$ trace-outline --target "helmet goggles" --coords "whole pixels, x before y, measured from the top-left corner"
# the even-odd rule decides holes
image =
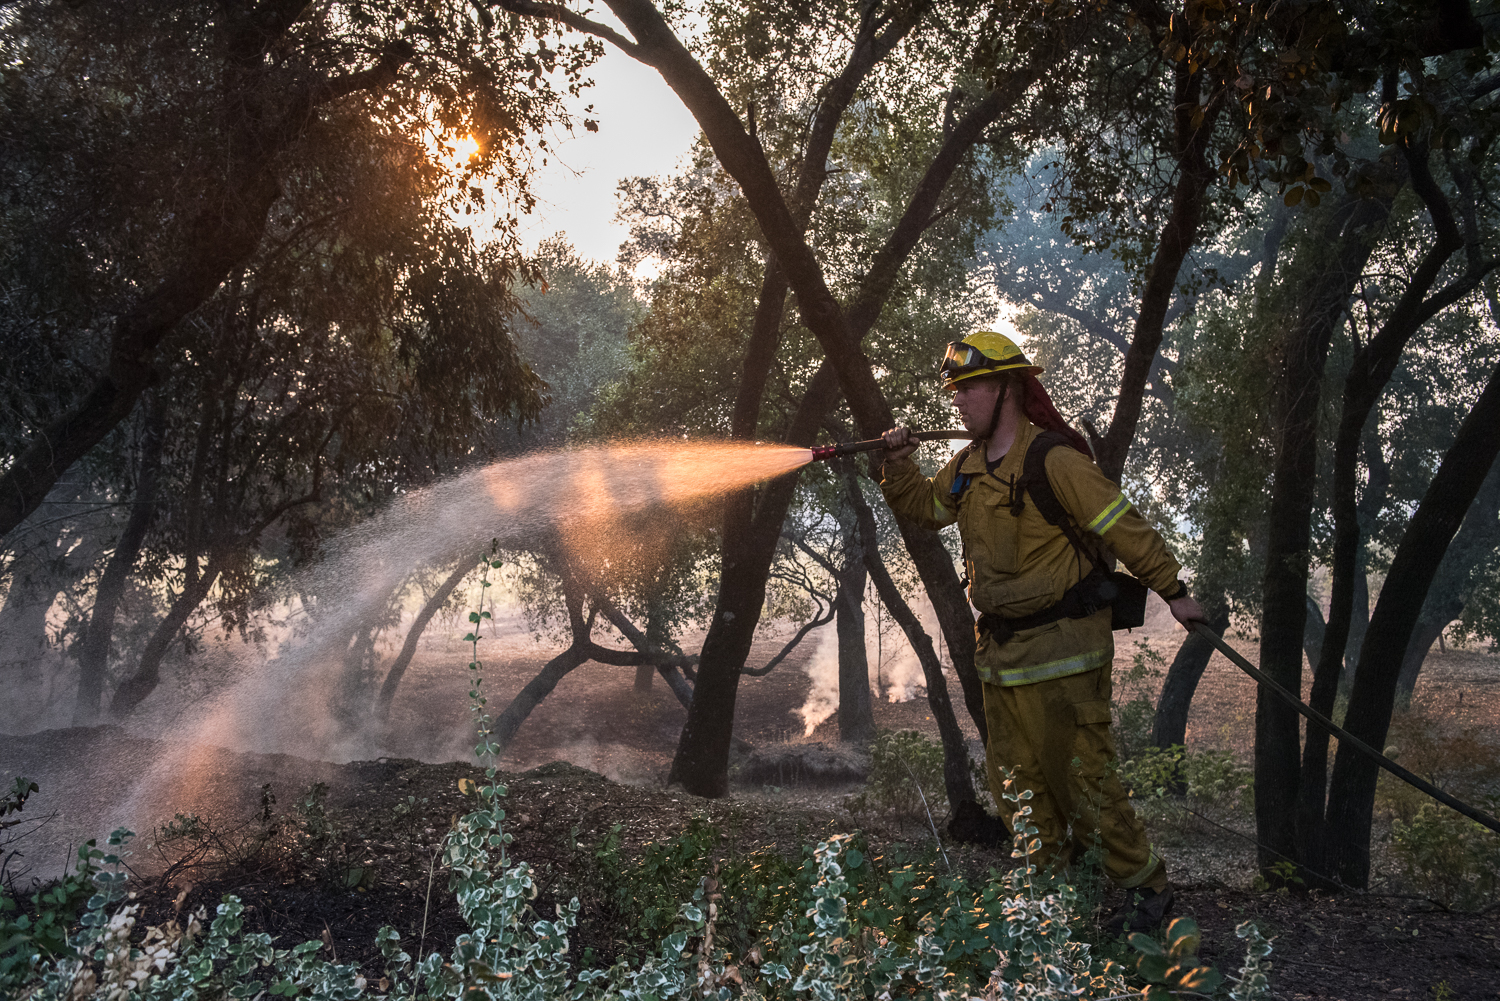
[[[939,374],[948,382],[993,369],[999,365],[999,361],[986,355],[977,348],[962,341],[950,341],[939,369]]]
[[[1031,364],[1019,347],[1003,335],[988,331],[981,331],[962,340],[949,342],[939,369],[944,388],[951,389],[961,380],[977,376],[1015,370],[1034,375],[1041,372],[1041,368]]]

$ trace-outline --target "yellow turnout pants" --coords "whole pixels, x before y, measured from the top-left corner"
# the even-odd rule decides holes
[[[1161,890],[1168,885],[1165,863],[1152,851],[1144,829],[1127,798],[1114,767],[1116,752],[1109,728],[1111,688],[1109,667],[1027,685],[1003,687],[985,682],[983,690],[988,732],[987,773],[992,793],[1007,824],[1015,807],[1002,798],[1005,783],[1001,768],[1013,768],[1019,788],[1033,790],[1031,822],[1038,828],[1042,848],[1039,867],[1065,864],[1092,845],[1097,831],[1106,874],[1119,887]]]

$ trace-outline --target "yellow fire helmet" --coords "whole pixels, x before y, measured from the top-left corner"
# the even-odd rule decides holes
[[[945,355],[939,367],[944,389],[952,389],[957,382],[972,377],[1013,370],[1024,370],[1027,375],[1039,375],[1044,369],[1031,363],[1017,345],[1005,335],[991,331],[978,331],[959,341],[949,342]]]

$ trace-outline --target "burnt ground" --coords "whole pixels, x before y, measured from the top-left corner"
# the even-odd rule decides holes
[[[460,753],[469,742],[466,705],[455,700],[454,652],[433,650],[420,657],[385,744],[409,752],[338,764],[305,757],[175,745],[157,733],[111,727],[48,730],[0,739],[0,782],[19,772],[37,777],[43,788],[26,813],[53,821],[13,846],[44,872],[76,831],[105,835],[128,788],[138,837],[131,861],[149,922],[235,892],[248,904],[247,924],[287,944],[322,938],[329,955],[379,971],[373,933],[388,923],[411,945],[440,946],[463,930],[435,854],[454,816],[471,808],[458,782],[483,776],[475,764],[415,761]],[[684,714],[659,681],[650,692],[634,692],[629,671],[590,665],[571,674],[528,721],[500,764],[509,792],[510,854],[533,864],[542,888],[541,904],[580,893],[586,906],[580,945],[608,952],[588,880],[593,852],[617,823],[627,851],[681,831],[692,817],[704,816],[725,834],[725,853],[767,846],[792,854],[824,834],[862,827],[876,846],[906,841],[920,851],[932,845],[924,824],[845,811],[844,797],[859,787],[738,786],[728,799],[707,802],[664,787],[663,780]],[[1232,810],[1204,819],[1152,815],[1147,825],[1172,866],[1178,889],[1177,914],[1192,914],[1204,929],[1203,956],[1231,973],[1242,955],[1233,927],[1251,917],[1276,938],[1274,984],[1280,998],[1435,997],[1500,997],[1500,912],[1450,913],[1404,882],[1379,852],[1373,893],[1329,895],[1255,891],[1252,817]],[[1500,666],[1493,657],[1450,650],[1431,659],[1417,693],[1417,715],[1424,726],[1493,733],[1500,708]],[[831,720],[806,735],[799,715],[813,682],[795,662],[742,686],[735,735],[762,750],[779,742],[834,741]],[[1216,657],[1204,680],[1191,721],[1190,742],[1247,752],[1254,691],[1250,682]],[[522,657],[489,669],[493,709],[535,673],[541,657]],[[923,701],[876,703],[879,727],[934,730]],[[948,846],[957,864],[976,874],[1006,862],[1001,853]],[[158,825],[188,811],[199,818],[187,837],[165,839]],[[135,787],[144,762],[177,762],[149,790]],[[305,805],[316,782],[327,786],[320,803]],[[1116,671],[1123,674],[1132,646],[1126,639]],[[268,784],[277,801],[265,810],[261,791]],[[1157,648],[1170,653],[1170,636],[1162,633]]]

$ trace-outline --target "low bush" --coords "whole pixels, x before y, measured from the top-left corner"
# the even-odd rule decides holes
[[[944,758],[942,746],[916,730],[879,731],[871,746],[871,770],[865,789],[846,799],[846,807],[855,814],[884,814],[897,819],[926,821],[929,813],[937,821],[946,814],[948,806],[943,774]]]
[[[1500,749],[1491,732],[1475,727],[1454,729],[1418,711],[1394,715],[1386,742],[1386,754],[1407,768],[1460,799],[1475,801],[1487,796],[1500,794]],[[1413,822],[1418,812],[1431,802],[1426,794],[1383,771],[1377,789],[1377,804],[1408,825]]]
[[[386,968],[374,987],[354,967],[320,958],[320,940],[281,950],[266,934],[245,932],[242,903],[226,895],[211,921],[203,907],[179,921],[136,931],[138,905],[125,898],[122,865],[130,832],[118,830],[109,840],[114,852],[86,851],[70,885],[93,887],[86,912],[55,952],[26,946],[12,967],[18,995],[36,1001],[172,1001],[224,997],[302,997],[340,1001],[363,996],[551,1001],[666,1001],[673,998],[760,1001],[806,996],[822,1001],[915,996],[1000,999],[1159,998],[1215,990],[1222,978],[1196,958],[1199,934],[1191,919],[1179,918],[1167,928],[1165,943],[1133,934],[1136,985],[1123,964],[1098,955],[1074,931],[1081,923],[1076,889],[1040,875],[1031,860],[1040,847],[1026,791],[1016,792],[1007,776],[1004,797],[1011,804],[1016,867],[973,888],[961,878],[869,856],[857,837],[836,834],[804,852],[800,865],[755,856],[716,868],[709,858],[716,836],[704,823],[651,850],[632,875],[618,855],[618,839],[600,848],[602,868],[613,877],[626,947],[609,967],[574,961],[568,947],[581,908],[576,897],[545,918],[532,907],[539,890],[528,865],[508,857],[503,804],[506,792],[489,766],[485,783],[473,789],[478,808],[454,822],[441,855],[467,931],[447,950],[413,958],[390,926],[376,934]],[[1230,996],[1236,1001],[1266,996],[1268,943],[1247,923],[1247,958]],[[495,754],[475,655],[471,666],[481,760]],[[317,796],[300,812],[311,822]]]
[[[1120,779],[1130,794],[1140,805],[1161,806],[1176,789],[1183,789],[1190,800],[1222,810],[1249,810],[1253,805],[1253,777],[1250,769],[1241,764],[1231,751],[1210,749],[1190,752],[1179,744],[1168,748],[1146,747],[1120,765]]]
[[[94,878],[107,855],[91,840],[79,848],[76,869],[60,880],[25,898],[11,892],[0,892],[0,996],[12,997],[32,979],[38,966],[47,961],[75,955],[70,939],[70,932],[77,922],[81,911],[94,891]]]
[[[1132,759],[1151,745],[1156,708],[1156,699],[1140,690],[1135,697],[1123,703],[1113,699],[1112,708],[1114,717],[1112,730],[1118,755],[1122,759]],[[1117,681],[1121,687],[1137,687],[1147,680],[1160,678],[1167,662],[1164,656],[1150,645],[1149,639],[1141,638],[1136,641],[1130,667]]]
[[[1392,821],[1391,837],[1394,855],[1412,886],[1443,906],[1458,910],[1475,910],[1495,900],[1500,884],[1500,837],[1481,825],[1443,805],[1430,802],[1420,807],[1408,823],[1397,818]],[[1487,797],[1482,806],[1493,815],[1500,804],[1500,797]]]
[[[268,783],[261,788],[261,810],[251,822],[229,825],[192,813],[175,815],[172,820],[156,827],[146,848],[164,886],[185,879],[195,882],[228,878],[260,879],[271,875],[282,881],[312,881],[350,889],[366,884],[374,873],[351,857],[326,806],[327,785],[318,781],[290,803],[290,809],[281,814],[274,810],[277,800]]]

